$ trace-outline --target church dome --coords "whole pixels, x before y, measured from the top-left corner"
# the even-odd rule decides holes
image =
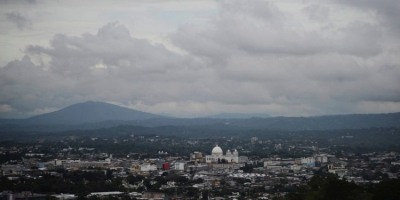
[[[222,155],[223,153],[222,149],[217,145],[212,149],[212,153],[210,154],[215,155]]]

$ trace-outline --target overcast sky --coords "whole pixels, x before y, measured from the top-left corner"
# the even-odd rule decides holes
[[[107,102],[147,112],[184,117],[206,116],[223,112],[240,113],[264,113],[276,116],[302,116],[359,113],[383,113],[400,112],[400,0],[328,0],[324,1],[314,0],[245,1],[241,0],[213,1],[169,0],[96,0],[90,1],[68,0],[0,0],[0,118],[21,118],[54,111],[72,104],[90,100]]]

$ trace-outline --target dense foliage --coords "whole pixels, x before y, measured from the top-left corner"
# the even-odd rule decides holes
[[[396,179],[389,179],[382,181],[378,184],[358,185],[352,182],[345,180],[340,180],[335,176],[331,174],[327,174],[325,175],[317,175],[312,178],[308,183],[307,187],[298,187],[295,192],[290,193],[284,197],[285,200],[393,200],[400,199],[400,180]]]

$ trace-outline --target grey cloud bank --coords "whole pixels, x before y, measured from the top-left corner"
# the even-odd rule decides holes
[[[373,2],[367,1],[361,6],[345,1],[335,0],[322,4],[318,1],[250,1],[218,1],[216,5],[219,13],[201,21],[181,23],[174,31],[163,33],[162,37],[154,39],[134,35],[141,26],[131,27],[130,23],[106,22],[95,34],[82,30],[80,35],[58,33],[47,39],[48,44],[24,44],[21,58],[12,61],[0,68],[0,118],[26,117],[59,109],[75,103],[91,100],[108,102],[152,113],[164,113],[176,116],[189,117],[210,115],[223,112],[261,113],[289,116],[360,113],[400,112],[400,46],[396,15],[388,15],[399,3],[387,0],[380,6],[374,6]],[[18,31],[29,31],[24,23],[14,19]],[[41,1],[36,1],[34,7],[40,7]],[[19,11],[11,11],[16,16],[21,16]],[[38,22],[32,21],[32,30]]]
[[[19,28],[17,29],[23,29],[27,28],[30,29],[31,27],[31,23],[26,17],[22,16],[19,12],[14,11],[12,12],[6,13],[6,19],[13,23]]]

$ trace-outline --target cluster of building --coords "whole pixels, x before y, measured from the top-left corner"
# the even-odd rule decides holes
[[[15,180],[22,176],[36,178],[43,174],[58,175],[55,169],[63,168],[69,170],[96,169],[113,170],[113,176],[125,178],[129,175],[141,175],[151,178],[159,176],[165,172],[171,172],[192,180],[201,179],[203,182],[178,187],[193,187],[201,191],[218,189],[222,187],[238,191],[249,191],[253,188],[263,188],[267,191],[278,184],[289,187],[305,184],[313,176],[315,171],[321,171],[335,174],[339,177],[359,184],[379,182],[385,178],[400,178],[400,172],[400,156],[394,152],[355,155],[351,154],[339,157],[325,153],[317,153],[313,156],[300,158],[281,158],[275,155],[269,158],[251,159],[246,156],[240,156],[237,149],[226,150],[225,154],[221,147],[217,145],[211,150],[211,154],[205,155],[201,152],[194,152],[186,159],[179,157],[167,156],[163,158],[145,159],[115,158],[110,154],[102,154],[95,157],[102,157],[98,160],[74,158],[68,159],[55,159],[43,162],[39,159],[45,154],[27,153],[22,161],[10,161],[1,165],[1,175],[6,177],[10,180]],[[143,193],[132,192],[128,194],[118,191],[106,192],[100,193],[94,193],[89,196],[129,195],[138,199],[165,199],[165,193],[147,191]],[[178,188],[173,182],[170,182],[159,189]],[[272,198],[271,194],[265,192],[257,195],[262,199]],[[77,198],[73,195],[59,194],[56,198]],[[3,196],[8,196],[12,200],[13,194],[9,192],[3,192]],[[124,184],[128,188],[134,188],[139,186]],[[251,142],[256,143],[258,138],[252,138]],[[230,194],[234,199],[238,194]],[[37,198],[43,198],[39,194]]]

